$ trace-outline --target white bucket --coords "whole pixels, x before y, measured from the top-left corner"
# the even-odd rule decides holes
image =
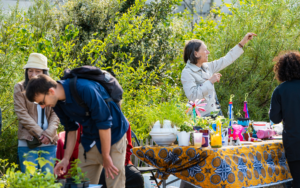
[[[190,134],[185,131],[181,132],[179,132],[177,136],[178,136],[178,142],[179,146],[189,146]]]

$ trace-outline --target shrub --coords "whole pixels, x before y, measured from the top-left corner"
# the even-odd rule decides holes
[[[24,161],[24,165],[26,166],[26,171],[27,172],[23,173],[18,170],[17,169],[17,165],[13,164],[12,163],[3,176],[4,177],[0,177],[0,187],[17,188],[39,188],[43,187],[52,188],[60,188],[60,184],[55,182],[56,177],[55,179],[54,173],[53,175],[47,167],[46,172],[41,172],[41,170],[37,170],[36,168],[36,164],[33,163],[28,161]],[[52,164],[50,163],[52,162],[48,161],[41,157],[40,156],[37,160],[39,164],[40,168],[41,168],[48,163]],[[44,151],[38,151],[40,152],[32,151],[29,153],[44,153]],[[5,163],[3,163],[7,166],[9,164]]]
[[[253,32],[258,35],[244,47],[244,54],[231,65],[225,69],[221,71],[222,77],[219,83],[215,84],[216,91],[220,100],[223,113],[227,116],[227,110],[230,94],[234,94],[233,103],[235,113],[243,109],[243,103],[246,93],[249,93],[248,102],[248,106],[251,119],[268,121],[268,114],[271,96],[274,89],[278,84],[274,78],[273,69],[274,62],[271,60],[282,51],[289,50],[299,50],[300,37],[300,28],[298,27],[300,23],[300,8],[298,0],[266,0],[262,1],[258,0],[243,0],[241,1],[233,1],[233,4],[224,4],[220,7],[212,10],[210,16],[196,24],[194,29],[194,33],[190,33],[185,38],[197,38],[203,40],[207,45],[210,52],[209,61],[214,60],[223,56],[241,40],[247,32]],[[232,14],[226,14],[219,12],[224,6],[228,7]]]
[[[180,90],[174,83],[173,79],[170,75],[175,73],[169,70],[174,64],[173,59],[177,57],[177,53],[180,49],[178,44],[172,36],[177,36],[169,25],[171,18],[167,15],[171,13],[173,5],[177,4],[178,0],[156,1],[145,7],[145,1],[110,1],[114,6],[105,5],[106,0],[99,4],[92,0],[71,0],[64,6],[57,8],[48,1],[35,0],[32,7],[27,11],[19,11],[17,7],[8,15],[1,14],[2,23],[1,46],[2,53],[0,54],[2,62],[0,68],[3,72],[3,81],[0,85],[1,101],[1,106],[3,110],[3,133],[0,139],[0,158],[7,158],[11,161],[16,161],[17,147],[17,135],[18,123],[13,108],[13,85],[24,78],[24,72],[22,68],[25,64],[30,53],[35,52],[43,53],[48,59],[48,65],[50,69],[50,75],[58,80],[65,68],[74,68],[85,64],[94,65],[114,72],[124,89],[124,98],[122,106],[124,113],[131,123],[133,129],[141,139],[148,136],[149,125],[145,125],[142,120],[146,115],[142,108],[153,105],[173,98],[178,99],[182,96]],[[109,9],[108,22],[103,22],[102,16],[106,16]],[[87,31],[83,23],[90,24],[91,31]]]

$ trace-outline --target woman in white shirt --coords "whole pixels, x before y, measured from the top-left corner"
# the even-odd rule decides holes
[[[184,49],[184,61],[186,65],[182,72],[181,79],[184,91],[189,101],[194,101],[197,99],[204,99],[207,104],[205,108],[206,112],[201,112],[201,116],[206,116],[210,115],[210,112],[217,110],[216,97],[214,83],[219,82],[222,75],[218,72],[226,67],[235,61],[243,52],[243,46],[257,34],[251,33],[247,33],[240,43],[233,48],[223,57],[217,60],[208,63],[208,58],[209,52],[204,42],[200,40],[194,39],[187,42]]]

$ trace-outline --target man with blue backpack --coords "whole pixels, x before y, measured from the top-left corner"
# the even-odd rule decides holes
[[[40,75],[31,79],[26,88],[26,96],[28,100],[40,104],[42,108],[48,106],[52,107],[60,119],[61,123],[65,128],[66,133],[64,158],[57,164],[54,170],[54,174],[61,174],[66,170],[76,142],[76,132],[79,122],[83,127],[83,133],[81,137],[81,142],[78,156],[81,162],[80,166],[83,172],[86,172],[91,184],[98,184],[102,165],[105,170],[106,176],[106,184],[108,188],[120,188],[125,187],[125,170],[124,166],[127,142],[126,133],[129,125],[118,104],[122,97],[122,89],[117,80],[108,73],[91,66],[85,66],[75,69],[66,71],[62,80],[56,82],[48,76],[44,75]]]

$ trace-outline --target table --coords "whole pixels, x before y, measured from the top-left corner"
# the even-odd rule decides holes
[[[216,149],[212,148],[198,148],[194,146],[190,146],[180,147],[176,145],[167,147],[159,146],[145,146],[135,147],[131,150],[137,157],[146,163],[159,169],[155,176],[158,178],[164,180],[171,174],[181,179],[201,187],[219,187],[224,188],[235,187],[255,187],[276,185],[287,181],[291,181],[292,179],[285,156],[282,141],[275,140],[273,141],[268,141],[253,143],[253,145],[241,146],[229,146]]]

